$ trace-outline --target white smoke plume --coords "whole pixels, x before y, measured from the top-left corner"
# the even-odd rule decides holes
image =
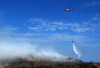
[[[25,58],[30,55],[34,57],[44,57],[42,56],[47,57],[61,57],[64,56],[60,54],[53,50],[49,48],[48,49],[44,48],[39,48],[39,46],[35,44],[31,43],[28,42],[24,40],[22,42],[19,38],[18,40],[14,38],[5,38],[1,40],[0,38],[0,60],[6,59],[10,58],[8,59],[13,59],[18,57]]]
[[[16,29],[11,28],[9,29],[10,28],[6,28],[1,30],[0,31],[0,61],[7,59],[14,59],[18,57],[22,58],[26,58],[30,56],[35,57],[33,58],[38,58],[38,59],[42,58],[42,59],[46,57],[47,58],[54,61],[64,61],[68,58],[70,57],[66,56],[65,56],[61,54],[60,54],[53,49],[52,47],[50,48],[48,43],[47,41],[51,41],[52,40],[42,39],[41,40],[41,36],[40,38],[41,34],[38,38],[37,35],[33,36],[24,36],[23,34],[19,34],[15,32],[11,31]],[[77,55],[78,53],[80,58],[80,55],[75,46],[73,45],[74,50]],[[46,46],[42,47],[44,46],[40,43],[42,42],[46,42],[44,45]],[[52,42],[49,42],[49,44],[50,43]],[[56,57],[58,58],[55,58]]]
[[[75,43],[72,43],[74,52],[76,52],[74,53],[78,55],[77,59],[78,58],[80,58],[82,54],[81,53],[78,48],[73,44]]]
[[[48,48],[43,47],[42,49],[41,46],[42,48],[42,43],[41,45],[37,44],[36,43],[40,42],[36,40],[37,41],[33,41],[36,39],[34,38],[35,39],[32,38],[20,36],[15,34],[16,33],[11,32],[7,31],[9,32],[1,31],[0,34],[0,61],[7,59],[13,59],[18,57],[25,58],[29,56],[30,55],[34,57],[45,57],[43,56],[48,57],[62,57],[64,56],[58,53],[53,49],[51,47],[51,50],[48,46]]]

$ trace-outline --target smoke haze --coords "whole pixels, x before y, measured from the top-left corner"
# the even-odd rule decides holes
[[[32,36],[30,33],[26,34],[25,33],[21,34],[15,33],[18,31],[14,32],[16,30],[12,28],[6,28],[8,27],[1,29],[0,32],[0,61],[7,59],[13,59],[19,57],[24,58],[28,58],[26,57],[32,56],[38,58],[42,57],[46,57],[50,59],[51,58],[58,57],[60,61],[64,60],[69,57],[67,56],[66,56],[61,53],[62,54],[58,53],[59,52],[60,52],[60,49],[60,48],[57,47],[58,46],[54,46],[51,44],[58,45],[53,43],[55,42],[53,39],[53,38],[58,40],[62,41],[63,40],[64,42],[63,37],[60,37],[60,39],[58,34],[53,35],[53,37],[52,36],[48,39],[49,38],[44,38],[45,36],[43,38],[43,35],[36,34],[32,34]],[[63,46],[62,43],[61,43],[59,47],[62,47],[63,49],[62,50],[64,51],[65,53],[69,53],[69,52],[71,49],[72,50],[70,45],[71,48],[67,48],[66,47],[65,51],[64,50],[65,46],[64,48],[61,46]],[[73,43],[73,47],[75,53],[78,54],[78,59],[81,55],[77,48],[76,48],[74,44]],[[57,52],[56,49],[54,48],[57,48],[59,51]],[[70,39],[69,36],[67,39]],[[55,36],[57,37],[59,38],[55,38]],[[57,43],[59,42],[57,41],[56,41]],[[58,61],[58,59],[55,60]],[[29,35],[31,36],[26,36]],[[68,40],[66,41],[69,42]],[[43,42],[44,44],[41,43]],[[68,49],[69,49],[70,50],[68,51]],[[69,54],[70,55],[72,53]],[[61,58],[62,57],[64,58]]]
[[[11,33],[13,32],[10,32],[10,35],[9,33],[5,34],[4,32],[2,33],[1,31],[0,36],[0,60],[9,59],[7,58],[12,59],[13,59],[17,57],[25,58],[30,55],[34,57],[40,57],[44,56],[49,57],[62,57],[64,56],[58,53],[52,49],[48,48],[48,49],[44,47],[45,48],[40,48],[39,45],[35,44],[34,40],[33,43],[31,38],[19,37],[13,36]]]

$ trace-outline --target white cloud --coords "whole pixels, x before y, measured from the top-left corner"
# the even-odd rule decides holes
[[[37,19],[37,17],[35,21],[35,18],[31,18],[31,19],[28,20],[33,23],[33,24],[37,22],[38,24],[33,25],[35,26],[31,26],[27,27],[31,30],[35,30],[44,31],[50,31],[63,30],[68,29],[68,24],[63,24],[65,23],[57,21],[53,22],[51,22],[41,19]]]
[[[77,29],[72,29],[73,31],[78,32],[82,32],[91,31],[91,29],[89,28],[75,28]]]
[[[49,28],[50,31],[55,31],[57,29],[55,28]]]
[[[40,31],[54,31],[63,30],[76,32],[76,33],[90,31],[95,31],[97,28],[96,29],[97,25],[99,29],[99,22],[96,23],[97,24],[93,23],[93,20],[98,20],[99,21],[99,15],[95,15],[95,16],[91,18],[86,22],[80,22],[76,23],[78,22],[73,23],[69,23],[58,21],[53,21],[55,22],[45,20],[43,19],[37,19],[36,17],[36,22],[37,20],[38,24],[33,24],[27,28],[31,29],[29,30]],[[35,18],[31,18],[31,21],[33,19],[32,23],[36,23],[34,22]]]
[[[89,1],[85,2],[85,4],[80,8],[86,8],[94,6],[100,5],[100,2],[98,1]]]
[[[41,27],[27,27],[31,30],[35,30],[37,31],[41,30]]]
[[[100,20],[100,16],[96,14],[94,17],[92,17],[93,20],[98,21]]]
[[[61,26],[65,24],[61,22],[53,22],[52,24]]]
[[[76,36],[78,35],[72,35],[65,33],[64,34],[60,33],[54,33],[50,34],[46,33],[48,34],[44,33],[42,34],[40,33],[26,33],[22,34],[17,35],[19,36],[20,35],[26,37],[31,37],[31,40],[36,42],[37,40],[39,44],[40,41],[40,43],[43,42],[41,43],[46,42],[44,43],[49,42],[54,42],[58,41],[56,42],[61,41],[72,41],[72,38],[75,39],[80,42],[81,41],[86,41],[85,38],[86,40],[86,36],[80,35]]]
[[[44,20],[40,18],[29,18],[31,19],[27,20],[27,22],[36,23],[43,23]]]
[[[9,31],[18,30],[20,28],[18,27],[13,27],[7,26],[3,26],[0,30],[1,31],[5,31],[5,30]]]
[[[14,31],[15,33],[18,29],[19,31],[19,27],[14,27],[6,26],[2,26],[0,29],[0,36],[1,34],[6,35],[12,35],[10,34],[15,35],[11,33]]]

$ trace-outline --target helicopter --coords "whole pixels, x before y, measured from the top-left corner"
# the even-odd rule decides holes
[[[70,9],[69,10],[70,6],[66,9],[63,10],[66,11],[74,11],[76,9]]]

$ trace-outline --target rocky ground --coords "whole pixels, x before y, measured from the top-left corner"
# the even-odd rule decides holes
[[[72,62],[67,62],[69,61],[65,62],[66,61],[62,62],[60,62],[56,61],[58,62],[49,61],[45,60],[47,61],[43,60],[39,60],[31,58],[24,59],[16,58],[18,59],[8,62],[9,61],[5,62],[7,61],[1,61],[0,64],[0,68],[100,68],[100,63],[88,62],[84,62],[80,60],[76,59],[74,59],[78,61]],[[71,60],[74,58],[69,58],[66,60]]]

